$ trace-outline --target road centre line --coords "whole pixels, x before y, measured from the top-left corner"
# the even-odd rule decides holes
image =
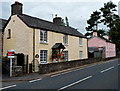
[[[93,67],[97,65],[104,64],[104,63],[113,62],[111,61],[106,61],[108,62],[99,63],[101,64],[96,64],[88,66],[82,68],[78,68],[75,70],[70,71],[61,73],[61,74],[57,74],[50,77],[60,76],[58,75],[65,74],[70,73],[70,72],[82,70],[88,68]]]
[[[64,72],[64,73],[61,73],[61,74],[67,74],[67,73],[73,72],[73,71],[79,71],[79,70],[83,70],[83,69],[90,68],[90,67],[93,67],[99,64],[91,65],[90,66],[87,66],[82,68],[77,68],[78,69],[72,70],[72,71]],[[102,64],[102,63],[101,63]],[[60,75],[60,74],[59,75]]]
[[[102,73],[114,68],[114,66],[113,66],[109,68],[101,71],[101,73]]]
[[[59,91],[69,87],[79,83],[88,79],[92,77],[93,76],[89,76],[87,77],[75,82],[65,86],[57,90]]]
[[[38,79],[29,81],[31,83],[37,81],[42,80],[42,78]]]
[[[10,85],[12,86],[8,86],[6,87],[0,88],[0,91],[4,89],[8,89],[9,88],[17,86],[15,85]]]

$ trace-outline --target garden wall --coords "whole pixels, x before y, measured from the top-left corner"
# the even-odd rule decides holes
[[[96,58],[92,59],[88,59],[78,60],[63,62],[56,63],[44,64],[40,64],[39,67],[39,73],[42,74],[53,72],[62,70],[70,68],[73,68],[87,64],[95,63],[96,62],[105,61],[116,58],[117,57],[112,57],[110,58],[103,58],[105,59],[101,58],[98,58],[94,59]]]

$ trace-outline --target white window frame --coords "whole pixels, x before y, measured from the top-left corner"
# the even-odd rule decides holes
[[[68,35],[64,34],[63,40],[64,44],[64,45],[68,45]]]
[[[82,38],[79,38],[79,45],[82,46],[83,46],[83,42]]]
[[[40,64],[47,64],[47,50],[40,50]],[[41,55],[42,55],[42,56],[41,57]],[[42,59],[41,60],[41,58],[42,58]]]
[[[83,51],[80,51],[79,54],[80,59],[83,59]]]
[[[65,51],[63,52],[65,61],[68,61],[68,51]],[[66,55],[66,53],[67,53],[67,54]]]
[[[45,30],[40,30],[40,43],[47,43],[47,31]],[[44,35],[41,36],[41,33]],[[46,34],[46,39],[45,36],[45,32]],[[41,37],[42,37],[42,41],[41,38]]]

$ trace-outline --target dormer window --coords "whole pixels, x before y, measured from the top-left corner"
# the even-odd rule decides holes
[[[47,31],[43,30],[40,30],[40,43],[47,43]]]
[[[8,29],[8,35],[7,39],[10,39],[11,37],[11,29]]]

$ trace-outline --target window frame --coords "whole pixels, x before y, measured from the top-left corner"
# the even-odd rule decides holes
[[[65,51],[63,52],[64,56],[64,60],[66,61],[68,61],[68,55],[68,51]],[[67,56],[66,54],[67,52]],[[66,59],[67,59],[67,60],[66,60]]]
[[[64,45],[68,45],[68,35],[66,34],[64,34],[63,41]]]
[[[47,64],[47,50],[40,50],[40,64]]]
[[[11,39],[11,29],[8,29],[8,35],[7,39]]]
[[[79,39],[79,46],[83,46],[83,40],[80,36]]]
[[[47,31],[45,30],[40,30],[40,43],[47,43],[47,37],[48,39],[47,35]]]

